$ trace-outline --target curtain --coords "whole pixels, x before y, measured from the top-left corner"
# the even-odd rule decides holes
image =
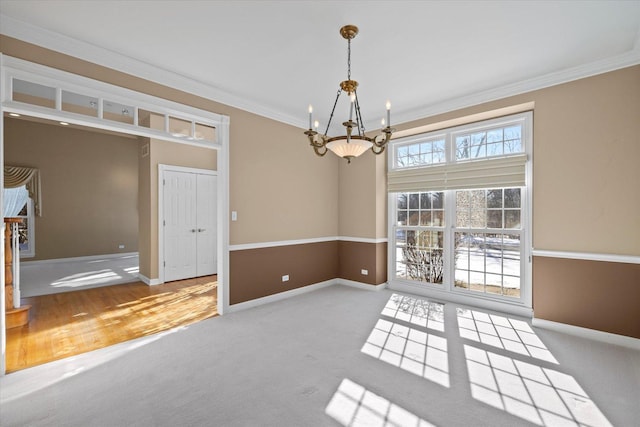
[[[25,186],[13,188],[4,188],[3,201],[4,204],[3,209],[3,217],[16,217],[20,212],[27,202],[29,198],[29,194]]]
[[[40,216],[41,214],[41,200],[40,177],[39,170],[35,168],[12,166],[4,166],[4,188],[15,188],[25,186],[29,196],[34,202],[34,207],[35,215]]]

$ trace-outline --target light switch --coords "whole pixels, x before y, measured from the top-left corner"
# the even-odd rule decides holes
[[[237,221],[237,211],[232,211],[231,214],[231,220],[233,221]]]

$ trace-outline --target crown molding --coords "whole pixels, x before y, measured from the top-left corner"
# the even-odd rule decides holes
[[[185,76],[89,43],[29,24],[0,14],[0,26],[2,34],[48,49],[68,55],[102,66],[205,98],[233,107],[298,127],[304,127],[304,118],[292,117],[260,104],[254,103],[232,93]]]
[[[623,54],[575,67],[551,73],[530,79],[490,89],[436,103],[407,112],[394,114],[396,123],[404,123],[489,102],[541,89],[581,79],[640,64],[640,34],[635,44],[635,48]]]
[[[291,116],[264,105],[249,101],[240,96],[182,75],[109,50],[20,21],[0,14],[0,23],[1,33],[14,38],[106,67],[189,93],[300,128],[306,128],[305,116]],[[394,124],[400,124],[528,92],[635,65],[640,64],[640,31],[633,49],[623,54],[526,80],[435,103],[411,110],[394,114]],[[380,122],[372,121],[365,124],[368,129],[378,129]]]

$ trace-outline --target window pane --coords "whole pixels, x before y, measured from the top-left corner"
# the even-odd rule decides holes
[[[105,100],[103,103],[103,118],[109,120],[116,121],[124,123],[133,124],[134,122],[134,107],[110,101]]]
[[[55,100],[56,90],[55,88],[17,79],[13,79],[12,82],[13,86],[12,99],[15,101],[51,108],[55,108],[56,106]]]
[[[432,192],[432,197],[433,209],[443,209],[444,197],[444,193],[442,192],[434,192],[433,194]]]
[[[493,144],[488,144],[487,147],[487,156],[499,156],[503,154],[503,144],[501,143],[497,143]]]
[[[502,211],[500,210],[488,210],[487,213],[487,228],[502,228]]]
[[[504,153],[517,153],[523,151],[522,146],[521,140],[522,134],[522,128],[521,124],[516,126],[506,127],[504,130]]]
[[[432,221],[431,212],[429,211],[422,211],[420,214],[420,225],[423,226],[430,226],[432,225]]]
[[[446,160],[444,155],[445,141],[444,139],[436,139],[438,140],[426,141],[422,141],[408,144],[398,147],[395,152],[397,167],[408,167],[424,165],[429,165],[435,163],[441,163]]]
[[[91,97],[67,91],[62,91],[62,110],[65,111],[94,117],[98,117],[98,98]]]
[[[433,211],[432,214],[432,225],[437,227],[441,226],[445,226],[444,219],[444,212],[442,211]]]
[[[409,212],[408,221],[408,225],[411,226],[415,226],[419,225],[419,217],[420,219],[419,211],[415,210],[410,210]]]
[[[520,211],[518,210],[505,210],[505,228],[512,229],[517,229],[521,228],[520,215]]]
[[[165,115],[146,110],[140,109],[138,111],[138,125],[145,128],[163,131],[165,130]]]
[[[467,136],[463,137],[456,137],[456,159],[460,160],[469,158],[470,138]]]
[[[407,209],[407,194],[405,193],[401,193],[403,194],[398,194],[397,199],[397,205],[398,209]]]
[[[407,225],[407,211],[398,211],[397,214],[397,225]]]
[[[503,130],[501,129],[493,129],[495,130],[488,131],[487,134],[487,142],[489,143],[493,143],[498,142],[502,143],[503,139]]]
[[[513,188],[511,189],[505,189],[505,208],[520,208],[521,204],[521,192],[520,188]]]
[[[484,232],[469,233],[455,232],[454,284],[458,288],[504,296],[520,296],[520,236]]]
[[[180,119],[173,117],[169,117],[169,132],[172,136],[179,137],[187,137],[191,136],[191,122],[186,120]]]
[[[483,133],[477,133],[472,135],[471,138],[470,157],[475,158],[486,157],[486,133],[482,132]]]
[[[487,208],[502,208],[502,192],[501,188],[496,190],[488,190],[487,193]]]
[[[202,139],[210,141],[216,141],[216,128],[212,126],[205,125],[200,123],[195,123],[195,132],[194,139],[198,140],[202,140]]]
[[[486,225],[486,212],[485,208],[486,204],[485,197],[485,190],[472,190],[468,192],[469,194],[470,222],[470,227],[475,228],[484,228]]]
[[[418,209],[419,207],[419,194],[415,193],[411,193],[410,195],[409,193],[409,208],[412,209]]]
[[[421,209],[430,209],[431,207],[431,193],[421,193],[420,196],[420,205]]]
[[[397,263],[396,276],[404,275],[403,278],[428,283],[442,283],[444,265],[442,244],[444,237],[442,231],[437,231],[426,230],[413,233],[414,239],[408,238],[406,245],[396,245],[397,259],[399,260]]]

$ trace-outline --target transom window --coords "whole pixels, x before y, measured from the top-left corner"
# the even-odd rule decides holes
[[[389,230],[390,283],[392,287],[409,286],[408,290],[424,289],[476,298],[530,305],[530,291],[527,287],[529,266],[524,261],[528,238],[528,207],[527,150],[531,143],[531,113],[527,113],[444,130],[392,142],[388,177],[390,197]]]
[[[71,124],[84,125],[141,136],[210,148],[219,147],[223,138],[219,131],[226,120],[221,116],[176,103],[126,89],[30,63],[15,58],[5,57],[3,61],[3,89],[0,93],[3,110],[15,114],[27,114],[33,117],[60,120]]]
[[[432,140],[423,141],[415,143],[409,143],[398,146],[396,154],[396,167],[407,167],[423,165],[443,163],[446,159],[445,152],[445,141],[444,137],[437,137]]]
[[[465,132],[454,135],[455,139],[456,160],[464,160],[482,158],[522,152],[522,125],[518,124],[511,126],[502,126],[497,128]]]

